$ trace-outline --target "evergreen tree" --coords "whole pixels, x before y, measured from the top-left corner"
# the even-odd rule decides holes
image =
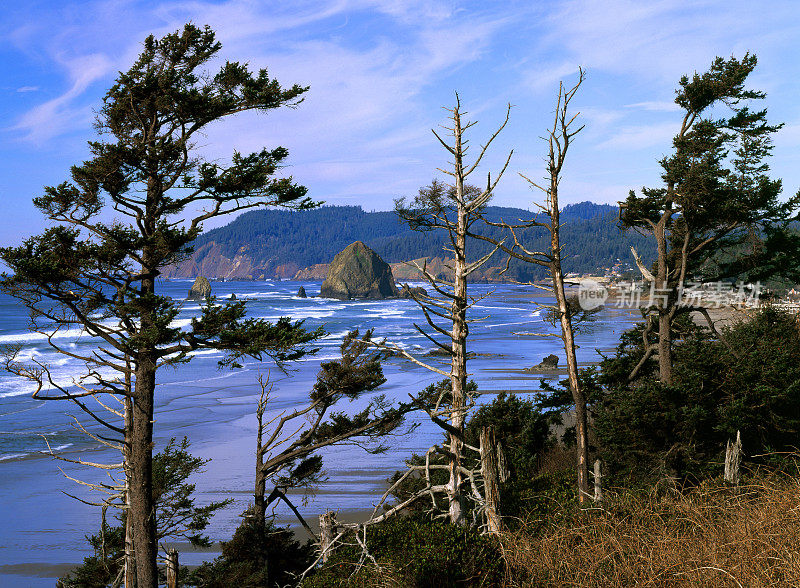
[[[672,324],[678,314],[693,310],[692,305],[679,305],[680,288],[688,280],[716,281],[727,278],[761,279],[779,272],[796,271],[800,252],[800,238],[787,230],[788,223],[796,218],[800,200],[800,193],[783,204],[779,200],[781,181],[769,179],[766,160],[772,149],[771,136],[782,126],[768,124],[765,110],[750,110],[750,102],[765,98],[765,93],[744,88],[746,80],[756,65],[756,56],[746,54],[742,60],[717,58],[706,73],[682,77],[674,100],[683,112],[679,130],[673,141],[673,153],[661,160],[663,187],[641,189],[641,195],[631,191],[621,210],[621,225],[651,236],[655,242],[657,254],[652,274],[640,263],[644,275],[651,279],[653,291],[647,326],[648,331],[658,329],[658,341],[646,349],[646,359],[657,353],[661,383],[669,384],[672,379]]]
[[[207,536],[202,535],[214,513],[228,504],[231,500],[219,501],[200,507],[195,505],[194,494],[196,486],[188,482],[190,476],[201,471],[208,461],[189,454],[189,440],[185,437],[178,446],[172,438],[166,447],[153,457],[153,489],[156,512],[158,540],[183,538],[198,546],[209,546],[210,542]],[[69,574],[58,581],[59,588],[102,588],[121,585],[125,552],[125,511],[120,514],[120,525],[110,525],[103,516],[100,532],[86,537],[94,551],[94,555],[84,558],[84,563]]]
[[[307,88],[296,85],[285,90],[263,70],[252,74],[244,64],[227,61],[215,74],[206,69],[221,47],[212,30],[189,25],[160,39],[149,36],[136,63],[107,91],[95,125],[102,139],[88,143],[92,158],[71,168],[71,180],[47,189],[33,202],[55,226],[19,246],[0,250],[0,256],[14,273],[3,278],[2,288],[31,308],[33,329],[50,333],[66,328],[80,328],[98,343],[92,352],[84,354],[62,348],[51,338],[53,348],[88,366],[77,387],[60,386],[45,365],[24,368],[10,356],[8,364],[37,382],[37,398],[72,400],[109,430],[124,452],[129,491],[129,512],[138,586],[157,587],[157,540],[152,461],[153,419],[157,373],[161,367],[187,361],[195,349],[217,349],[226,352],[222,365],[236,365],[241,357],[270,357],[279,363],[301,357],[317,334],[306,332],[299,323],[282,318],[276,324],[245,318],[244,303],[217,305],[210,299],[187,330],[172,325],[180,304],[157,293],[156,282],[162,268],[183,258],[206,220],[248,208],[271,205],[302,209],[312,206],[304,188],[275,174],[289,153],[282,147],[246,154],[234,153],[228,165],[205,161],[196,153],[196,140],[209,125],[243,111],[264,111],[298,104]],[[109,394],[127,399],[132,413],[122,426],[91,412],[86,397]],[[42,390],[48,383],[57,391],[46,395]]]

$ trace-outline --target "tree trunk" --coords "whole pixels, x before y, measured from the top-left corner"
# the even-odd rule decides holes
[[[177,549],[172,548],[168,550],[166,564],[166,572],[167,588],[178,588],[179,555]]]
[[[461,459],[465,416],[467,377],[467,357],[466,342],[468,334],[468,327],[466,319],[467,301],[467,291],[466,274],[467,270],[466,249],[467,216],[463,170],[463,155],[461,139],[462,132],[459,116],[454,116],[454,127],[455,149],[454,156],[455,188],[457,223],[454,242],[454,281],[453,300],[451,306],[452,330],[451,334],[452,346],[451,371],[450,375],[452,396],[451,413],[451,424],[459,433],[450,433],[450,474],[448,499],[450,522],[457,525],[465,525],[464,512],[465,508],[462,488],[463,478],[461,470]]]
[[[659,312],[659,336],[658,347],[659,369],[659,379],[661,383],[667,385],[671,384],[672,378],[671,317],[671,313],[667,312]]]
[[[658,343],[659,379],[662,384],[669,385],[672,381],[672,360],[671,333],[672,315],[670,307],[671,294],[668,300],[659,305],[658,313],[659,317],[659,339]],[[670,206],[656,225],[654,232],[657,244],[658,261],[656,277],[657,281],[652,288],[661,288],[666,293],[668,286],[668,270],[667,247],[666,224],[672,215]]]
[[[322,555],[322,559],[323,563],[326,563],[333,549],[332,544],[335,537],[336,529],[336,518],[335,513],[330,511],[319,516],[320,530],[320,548]]]
[[[737,435],[735,443],[731,443],[729,439],[726,446],[726,452],[724,468],[724,477],[725,481],[738,486],[740,482],[740,474],[741,452],[742,447],[740,431],[737,431]]]
[[[551,195],[550,208],[552,228],[551,239],[552,262],[550,268],[562,332],[562,338],[565,350],[569,384],[575,408],[576,446],[578,489],[579,504],[585,503],[590,496],[589,489],[588,454],[588,422],[585,396],[580,386],[573,328],[569,313],[563,278],[561,259],[561,250],[559,234],[560,225],[557,190],[557,182],[552,182],[551,187]]]
[[[602,501],[602,483],[601,460],[597,458],[594,463],[594,493],[593,500],[595,504],[600,504]]]
[[[480,434],[480,445],[481,471],[484,487],[485,514],[488,533],[497,535],[501,532],[502,524],[500,507],[501,503],[499,487],[499,462],[498,447],[493,427],[482,427]]]
[[[126,507],[125,511],[124,568],[124,582],[125,588],[136,588],[136,562],[133,541],[132,516],[130,515],[131,495],[130,489],[131,485],[130,451],[131,443],[133,410],[131,397],[126,397],[124,401],[125,405],[125,436],[124,457],[125,479],[125,497]],[[130,373],[126,377],[126,389],[129,393],[131,389]],[[128,361],[126,367],[130,370],[130,362]]]
[[[266,480],[261,467],[257,467],[256,470],[255,489],[254,498],[254,515],[262,524],[266,518],[266,501],[265,496]]]
[[[136,566],[136,579],[138,588],[158,588],[157,562],[157,550],[156,527],[152,486],[152,442],[155,377],[156,371],[155,361],[150,354],[142,353],[137,358],[135,393],[133,404],[133,423],[131,439],[130,480],[130,509],[128,514],[131,519]]]
[[[260,402],[257,412],[258,429],[257,434],[256,461],[255,483],[254,496],[254,515],[262,525],[265,521],[266,501],[265,499],[266,477],[263,471],[263,409]]]
[[[157,360],[155,344],[145,341],[136,355],[130,456],[130,490],[131,500],[129,514],[132,520],[133,544],[136,562],[136,576],[137,588],[158,588],[157,549],[157,536],[152,474],[153,423]],[[142,257],[142,272],[145,276],[141,282],[139,296],[146,301],[155,295],[155,275],[156,257],[152,247],[144,246]],[[141,315],[140,333],[145,334],[154,330],[155,322],[154,312],[145,301]]]

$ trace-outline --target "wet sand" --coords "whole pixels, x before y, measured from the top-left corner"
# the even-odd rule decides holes
[[[215,540],[230,538],[241,520],[240,515],[252,499],[256,421],[254,411],[259,391],[252,372],[214,372],[213,377],[160,387],[156,427],[158,448],[170,437],[189,436],[193,455],[212,460],[205,472],[192,479],[197,485],[197,502],[201,504],[232,497],[236,502],[215,516],[207,533]],[[91,552],[83,536],[100,528],[100,510],[64,497],[62,490],[76,492],[75,487],[63,479],[50,458],[39,456],[31,459],[3,463],[2,491],[0,495],[0,525],[7,529],[0,547],[0,586],[53,586],[53,581]],[[386,487],[386,479],[402,466],[403,459],[441,440],[442,432],[418,415],[410,421],[424,423],[413,435],[394,438],[389,454],[373,456],[351,447],[334,448],[324,454],[330,481],[315,492],[310,504],[303,506],[301,496],[293,492],[293,500],[311,526],[317,526],[317,515],[327,509],[337,512],[342,521],[364,520]],[[532,373],[524,371],[550,353],[558,353],[558,341],[496,333],[498,327],[507,331],[518,328],[508,321],[524,321],[526,331],[544,324],[530,314],[534,301],[545,300],[540,294],[511,292],[491,304],[519,307],[514,317],[473,325],[474,343],[470,346],[479,354],[469,365],[480,387],[478,403],[487,402],[502,391],[524,394],[539,390],[538,381],[564,378],[565,370]],[[424,372],[406,362],[392,360],[385,365],[387,382],[379,391],[399,400],[442,377]],[[596,358],[594,348],[608,349],[629,324],[629,311],[611,308],[594,335],[581,337],[583,359]],[[318,367],[309,363],[291,377],[276,378],[275,400],[272,410],[276,412],[302,401]],[[195,551],[180,543],[181,564],[194,565],[215,558],[220,547]],[[279,508],[276,523],[296,525],[293,515]],[[67,456],[81,455],[99,461],[110,455],[99,452],[76,452]],[[197,359],[188,369],[197,371],[202,364]],[[348,407],[357,411],[358,403]]]

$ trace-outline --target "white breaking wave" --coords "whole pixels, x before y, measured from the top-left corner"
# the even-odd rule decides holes
[[[19,457],[24,457],[28,454],[20,453],[13,453],[9,454],[0,454],[0,461],[4,461],[12,459],[21,458]]]
[[[0,336],[0,343],[28,343],[36,341],[48,341],[48,335],[40,333],[34,333],[27,331],[27,332],[4,335]],[[52,336],[53,339],[77,339],[83,336],[89,337],[82,329],[68,329],[59,331]]]
[[[331,309],[332,310],[307,310],[300,312],[291,312],[287,310],[278,314],[269,314],[254,316],[251,318],[255,318],[270,321],[276,321],[281,318],[288,317],[293,320],[316,319],[328,318],[334,315],[335,310]]]

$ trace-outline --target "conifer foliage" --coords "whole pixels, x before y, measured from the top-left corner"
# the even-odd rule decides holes
[[[62,348],[50,337],[50,346],[87,366],[75,384],[63,385],[46,364],[22,365],[11,350],[6,366],[36,382],[36,398],[70,399],[107,429],[99,437],[123,450],[137,586],[156,587],[156,512],[153,497],[152,450],[156,376],[160,367],[188,361],[193,350],[214,349],[225,351],[224,365],[235,365],[243,357],[269,357],[279,363],[303,356],[318,333],[308,333],[300,323],[284,319],[274,323],[245,318],[244,303],[217,305],[211,298],[186,330],[172,325],[180,304],[157,293],[156,281],[163,267],[184,257],[205,220],[244,209],[272,205],[301,209],[313,206],[304,187],[276,174],[289,153],[282,147],[246,154],[235,152],[227,164],[203,160],[195,148],[206,126],[237,113],[297,106],[307,88],[296,85],[285,89],[264,70],[252,74],[244,64],[226,61],[215,74],[209,68],[221,47],[211,29],[189,25],[162,38],[147,37],[138,61],[117,79],[105,96],[95,124],[101,139],[89,142],[91,159],[71,168],[71,180],[45,190],[33,202],[54,225],[42,234],[0,252],[13,274],[3,277],[2,288],[32,309],[31,329],[48,334],[70,328],[81,328],[97,345],[88,352]],[[123,423],[93,412],[87,399],[109,394],[118,397],[127,409]]]
[[[672,380],[672,325],[677,315],[694,309],[691,304],[680,304],[680,293],[684,283],[695,280],[710,282],[726,278],[761,279],[772,276],[793,275],[800,252],[800,239],[788,226],[798,217],[800,194],[781,202],[781,181],[769,179],[767,159],[772,149],[772,135],[782,127],[767,122],[766,110],[752,110],[751,105],[766,97],[763,92],[748,89],[745,85],[758,60],[748,53],[741,60],[716,58],[707,72],[681,77],[674,101],[682,112],[679,129],[673,140],[673,152],[660,161],[663,184],[655,188],[642,188],[640,195],[631,191],[621,210],[620,218],[622,227],[635,229],[652,238],[658,252],[651,276],[655,302],[648,310],[647,332],[658,330],[658,343],[648,347],[645,358],[657,354],[661,382],[668,385]],[[637,369],[630,374],[631,381],[637,376]]]

